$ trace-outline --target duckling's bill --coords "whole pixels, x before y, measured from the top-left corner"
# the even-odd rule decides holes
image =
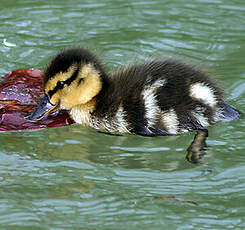
[[[38,120],[42,119],[45,115],[49,114],[54,111],[58,109],[58,104],[52,104],[50,101],[49,96],[45,94],[45,95],[42,99],[38,106],[36,108],[27,118],[31,120]]]

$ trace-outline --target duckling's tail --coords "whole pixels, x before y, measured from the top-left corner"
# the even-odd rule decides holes
[[[218,113],[219,120],[227,121],[236,120],[234,119],[239,119],[241,116],[242,115],[241,112],[240,112],[231,106],[225,103],[224,103],[220,109]]]

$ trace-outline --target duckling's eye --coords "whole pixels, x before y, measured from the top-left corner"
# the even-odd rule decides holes
[[[65,83],[64,81],[58,81],[57,83],[57,87],[60,89],[62,89],[64,87]]]

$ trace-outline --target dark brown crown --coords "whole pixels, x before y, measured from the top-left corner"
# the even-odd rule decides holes
[[[103,66],[102,65],[96,56],[88,50],[84,48],[71,48],[62,51],[55,56],[47,67],[44,74],[44,78],[43,80],[44,84],[50,79],[58,73],[62,72],[66,72],[70,66],[79,64],[79,66],[86,64],[91,63],[95,68],[102,76],[105,75]]]

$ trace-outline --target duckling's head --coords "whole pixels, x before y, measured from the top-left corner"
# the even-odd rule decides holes
[[[54,57],[44,72],[43,83],[43,87],[45,95],[36,109],[32,113],[28,118],[34,120],[41,119],[44,115],[48,114],[55,109],[63,109],[70,110],[72,107],[88,103],[90,101],[100,92],[105,74],[102,66],[96,57],[91,52],[86,49],[80,48],[74,48],[63,51]]]

